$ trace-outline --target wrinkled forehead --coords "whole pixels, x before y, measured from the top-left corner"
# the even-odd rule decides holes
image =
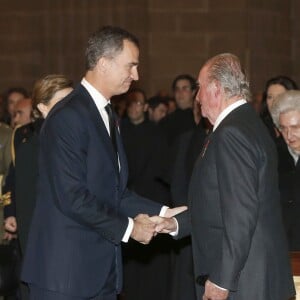
[[[300,123],[300,111],[298,110],[290,110],[280,113],[279,118],[279,122],[281,126],[292,126],[299,125]]]
[[[208,81],[208,74],[209,66],[206,64],[200,69],[197,81],[198,85],[200,85]]]

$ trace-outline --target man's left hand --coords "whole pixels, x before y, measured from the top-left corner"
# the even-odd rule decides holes
[[[220,288],[210,281],[208,279],[205,284],[205,292],[202,299],[205,300],[225,300],[227,299],[229,295],[229,291]]]
[[[172,208],[168,208],[166,211],[166,212],[163,217],[168,218],[174,217],[174,216],[183,212],[187,210],[189,208],[186,206],[180,206],[178,207]]]
[[[166,218],[157,216],[154,216],[150,217],[150,220],[156,223],[156,225],[155,229],[157,233],[169,233],[177,231],[177,222],[173,219],[175,218]]]

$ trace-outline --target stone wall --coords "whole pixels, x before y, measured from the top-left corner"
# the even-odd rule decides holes
[[[172,0],[42,0],[1,0],[0,9],[0,38],[1,42],[0,59],[0,92],[11,86],[21,85],[31,89],[34,79],[49,73],[64,73],[78,82],[84,72],[84,50],[88,36],[98,27],[107,24],[119,25],[136,34],[141,40],[140,79],[138,85],[146,90],[149,97],[160,89],[169,92],[172,79],[179,73],[189,73],[197,77],[201,64],[209,57],[221,52],[233,52],[240,57],[251,80],[253,91],[261,90],[269,77],[280,74],[285,74],[294,78],[300,83],[300,62],[298,58],[300,53],[300,3],[296,0]]]

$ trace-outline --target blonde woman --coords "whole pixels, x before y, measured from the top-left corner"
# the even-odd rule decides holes
[[[17,233],[20,241],[21,251],[23,253],[26,247],[27,237],[35,204],[35,197],[38,157],[38,136],[44,119],[55,104],[68,95],[72,90],[72,82],[63,75],[55,75],[48,75],[36,81],[33,89],[32,98],[32,102],[34,111],[35,121],[19,128],[14,132],[13,141],[12,161],[6,182],[5,191],[11,191],[11,205],[5,207],[4,211],[6,238],[11,239]],[[22,292],[22,299],[28,299],[26,288],[21,288]]]

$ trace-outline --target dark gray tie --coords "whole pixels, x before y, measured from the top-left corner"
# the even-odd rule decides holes
[[[114,149],[117,157],[118,157],[117,145],[116,138],[116,130],[115,132],[116,123],[114,115],[111,104],[109,102],[105,107],[105,109],[108,115],[109,119],[110,136],[113,146]]]

